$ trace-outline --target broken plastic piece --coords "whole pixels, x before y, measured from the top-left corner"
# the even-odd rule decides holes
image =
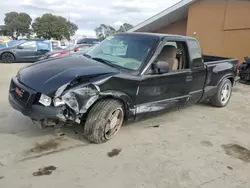
[[[88,109],[99,97],[99,90],[98,86],[94,85],[90,84],[92,85],[85,86],[83,87],[70,90],[67,92],[62,96],[62,100],[72,109],[76,112],[79,113],[85,113]]]

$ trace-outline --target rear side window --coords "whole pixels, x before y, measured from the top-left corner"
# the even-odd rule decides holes
[[[190,39],[189,41],[188,39],[188,44],[190,52],[190,55],[192,59],[197,59],[202,57],[201,49],[199,44],[196,40]]]
[[[37,50],[43,50],[52,51],[50,50],[51,48],[50,43],[45,42],[41,41],[37,41]]]

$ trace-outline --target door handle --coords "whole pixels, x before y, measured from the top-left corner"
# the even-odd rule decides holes
[[[193,78],[192,75],[188,75],[187,77],[186,75],[186,81],[188,82],[192,81]]]

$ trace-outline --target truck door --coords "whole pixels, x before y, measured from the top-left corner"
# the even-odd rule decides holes
[[[169,64],[170,70],[168,73],[162,74],[156,74],[151,72],[151,67],[142,75],[139,87],[136,102],[137,100],[137,106],[136,110],[137,116],[143,115],[144,116],[150,114],[154,112],[164,111],[173,108],[181,106],[187,103],[189,99],[190,90],[192,85],[193,78],[192,77],[192,72],[189,66],[189,62],[188,55],[187,45],[185,41],[171,40],[173,41],[167,41],[162,48],[156,61],[163,61]]]

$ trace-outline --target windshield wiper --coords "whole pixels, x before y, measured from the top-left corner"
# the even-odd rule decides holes
[[[88,58],[91,58],[91,56],[85,53],[82,55]]]
[[[117,68],[117,66],[115,66],[112,62],[102,58],[97,57],[93,57],[90,59],[96,60],[96,61],[104,63],[113,67]]]

